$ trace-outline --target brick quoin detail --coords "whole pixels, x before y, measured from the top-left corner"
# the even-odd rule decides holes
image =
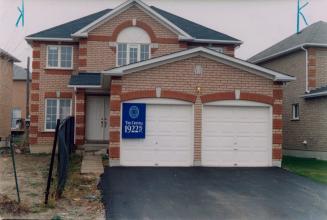
[[[32,68],[35,69],[40,69],[40,61],[33,61],[32,64]]]
[[[79,55],[82,56],[86,56],[87,54],[87,48],[79,48]]]
[[[113,115],[111,116],[110,117],[110,126],[115,127],[120,127],[120,116],[117,116]]]
[[[40,73],[38,72],[33,72],[32,75],[32,80],[39,80],[40,78]]]
[[[312,48],[309,48],[308,51],[308,86],[309,90],[315,89],[317,85],[317,79],[316,56],[316,49]]]
[[[110,134],[110,141],[113,142],[120,142],[120,132],[118,131],[111,131]]]
[[[273,155],[272,156],[273,158],[271,159],[277,160],[281,160],[282,158],[282,149],[280,148],[273,148],[272,153]]]
[[[33,51],[32,57],[35,58],[40,58],[40,51],[34,50]]]
[[[147,98],[158,98],[155,90],[141,90],[137,91],[122,93],[121,96],[121,100],[124,101],[136,99]],[[161,91],[161,95],[159,98],[165,98],[181,100],[190,102],[195,103],[196,99],[196,96],[191,94],[180,92],[168,90],[163,90]]]
[[[120,157],[120,148],[118,147],[111,147],[110,146],[109,151],[110,158],[115,159],[117,158],[118,160]]]

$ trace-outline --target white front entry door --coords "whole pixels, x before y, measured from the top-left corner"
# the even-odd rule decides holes
[[[203,111],[202,149],[201,154],[202,166],[272,166],[271,157],[272,147],[271,140],[272,132],[270,127],[271,125],[270,109],[267,107],[243,106],[204,106]]]
[[[109,139],[109,97],[107,96],[87,96],[86,113],[86,140],[89,141],[108,141]]]
[[[145,139],[122,139],[121,146],[121,151],[120,164],[126,166],[193,166],[193,111],[191,105],[179,105],[157,104],[146,104],[146,130]]]

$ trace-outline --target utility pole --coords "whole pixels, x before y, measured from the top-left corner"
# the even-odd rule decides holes
[[[30,115],[29,111],[30,101],[30,57],[27,57],[26,79],[26,110],[25,127],[25,145],[28,145],[29,143],[29,131]]]

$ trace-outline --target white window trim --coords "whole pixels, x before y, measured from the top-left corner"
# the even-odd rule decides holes
[[[292,104],[292,120],[296,120],[295,121],[300,119],[300,108],[299,103],[296,103]],[[298,116],[296,118],[295,113],[295,106],[297,106],[298,110],[297,108],[298,112]]]
[[[44,131],[47,132],[53,132],[56,130],[54,129],[47,129],[46,125],[47,119],[46,121],[47,115],[47,100],[56,100],[56,122],[58,118],[59,120],[60,114],[60,101],[57,100],[69,100],[70,102],[70,115],[72,115],[72,99],[66,98],[47,98],[45,99],[45,103],[44,120]]]
[[[137,48],[137,62],[140,62],[141,60],[141,45],[148,45],[149,51],[149,58],[147,59],[151,59],[151,43],[129,43],[117,42],[116,45],[116,67],[119,67],[118,62],[118,45],[121,44],[126,44],[126,54],[127,52],[126,59],[126,63],[125,65],[131,64],[130,61],[130,48]]]
[[[47,45],[46,52],[46,69],[58,69],[67,70],[71,70],[73,69],[74,61],[74,50],[73,46],[67,45]],[[72,48],[72,49],[71,66],[69,67],[61,67],[61,48],[63,47],[68,47]],[[49,47],[57,47],[58,49],[58,66],[56,67],[52,67],[48,65],[48,55]]]

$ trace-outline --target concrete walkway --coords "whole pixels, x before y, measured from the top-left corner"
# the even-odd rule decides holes
[[[81,168],[81,174],[91,174],[89,173],[97,174],[101,174],[105,171],[104,170],[102,162],[102,155],[98,155],[86,154],[82,156],[84,157],[83,158]]]

